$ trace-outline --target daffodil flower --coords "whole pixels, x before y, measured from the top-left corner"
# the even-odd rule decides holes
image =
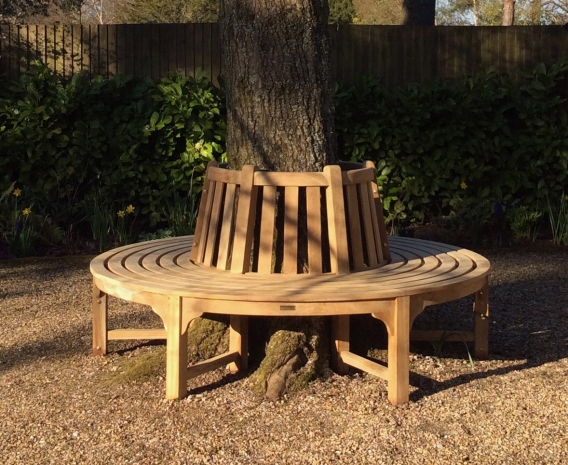
[[[24,216],[28,216],[31,212],[31,209],[29,208],[25,208],[22,212],[22,213]]]
[[[130,204],[126,208],[126,213],[130,214],[134,212],[135,208],[134,206]]]
[[[17,188],[15,190],[14,188],[13,195],[16,197],[22,196],[21,195],[22,192],[21,189]]]
[[[125,212],[124,210],[120,210],[117,213],[117,215],[119,218],[123,218],[125,216]]]
[[[468,186],[467,185],[465,182],[462,182],[460,185],[461,189],[467,189]]]

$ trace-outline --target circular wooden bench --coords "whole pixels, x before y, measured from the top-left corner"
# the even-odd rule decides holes
[[[413,319],[428,305],[475,294],[474,332],[453,333],[453,337],[475,342],[475,354],[479,357],[487,356],[487,280],[489,261],[473,252],[442,244],[410,239],[387,238],[373,163],[326,166],[323,172],[305,173],[264,172],[247,165],[240,171],[223,169],[211,161],[208,168],[194,237],[153,241],[120,248],[101,255],[93,260],[91,267],[94,280],[94,354],[106,353],[108,339],[138,339],[167,338],[166,397],[181,398],[187,393],[187,378],[227,364],[234,370],[247,368],[247,316],[333,316],[334,364],[339,373],[351,366],[387,379],[389,400],[395,405],[409,400],[409,338]],[[191,320],[207,313],[231,314],[230,352],[186,369],[187,328]],[[388,368],[349,352],[349,316],[353,314],[370,314],[384,322],[389,333]],[[107,295],[150,305],[163,321],[166,330],[107,330]],[[421,338],[442,338],[442,332],[413,334]]]

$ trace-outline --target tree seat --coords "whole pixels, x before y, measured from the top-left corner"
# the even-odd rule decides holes
[[[94,282],[93,305],[94,314],[93,353],[106,354],[109,335],[107,319],[107,295],[151,306],[164,322],[167,345],[166,398],[181,398],[187,393],[187,378],[230,363],[233,369],[245,369],[247,364],[247,316],[333,316],[334,364],[340,373],[352,366],[388,380],[388,398],[394,404],[407,403],[409,396],[409,350],[410,330],[415,317],[428,305],[444,302],[475,294],[474,317],[474,331],[463,333],[463,340],[474,340],[476,357],[487,357],[487,277],[491,266],[485,258],[471,251],[443,244],[411,238],[389,238],[390,263],[363,271],[349,273],[295,274],[250,272],[236,273],[190,261],[190,250],[195,250],[192,236],[139,243],[115,249],[100,255],[90,263]],[[229,353],[187,368],[187,329],[189,322],[205,313],[231,314],[231,340]],[[388,366],[384,367],[349,351],[349,318],[350,314],[369,314],[385,323],[388,333]],[[432,338],[431,333],[421,332],[416,334],[422,339]],[[140,330],[140,338],[147,338],[149,330]],[[137,335],[131,331],[123,337],[131,339]]]

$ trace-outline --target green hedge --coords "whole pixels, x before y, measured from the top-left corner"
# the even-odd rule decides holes
[[[106,81],[99,77],[89,81],[82,75],[75,75],[69,83],[63,83],[44,65],[38,64],[0,97],[0,187],[2,191],[15,181],[34,202],[59,223],[68,225],[82,220],[87,212],[86,202],[93,197],[100,197],[127,205],[135,199],[141,213],[156,221],[164,204],[173,197],[174,191],[185,192],[198,189],[207,161],[224,155],[225,123],[223,95],[204,76],[196,79],[177,76],[156,82],[119,76]]]
[[[410,221],[442,215],[474,205],[484,205],[486,216],[491,214],[492,204],[521,205],[530,209],[544,208],[542,203],[568,190],[568,82],[568,60],[547,68],[540,64],[518,85],[492,70],[454,81],[434,81],[389,91],[376,79],[365,77],[352,86],[338,85],[336,95],[337,131],[342,158],[353,160],[375,160],[389,220]],[[0,82],[0,194],[15,181],[31,202],[65,228],[89,216],[88,204],[96,197],[125,206],[135,201],[140,218],[152,224],[159,220],[167,203],[177,194],[200,190],[206,161],[225,157],[225,112],[223,94],[204,77],[195,79],[176,76],[155,82],[119,76],[109,80],[78,75],[64,83],[45,66],[39,63],[17,82]]]
[[[566,188],[568,181],[568,107],[566,99],[568,88],[568,60],[548,68],[541,64],[525,75],[522,85],[516,85],[507,77],[490,70],[472,77],[467,76],[455,81],[433,81],[390,92],[376,79],[367,77],[359,80],[353,87],[338,87],[336,107],[339,144],[344,158],[354,160],[370,159],[376,162],[385,203],[390,218],[418,218],[438,216],[465,205],[486,204],[491,212],[492,204],[511,205],[520,204],[530,209],[543,209],[548,197],[556,199]]]

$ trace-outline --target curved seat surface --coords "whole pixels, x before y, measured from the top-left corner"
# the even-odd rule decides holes
[[[195,265],[188,259],[194,236],[186,236],[133,244],[112,250],[96,257],[91,263],[91,270],[97,287],[111,295],[116,288],[129,291],[201,299],[240,302],[318,303],[329,302],[349,302],[391,299],[398,297],[424,295],[429,302],[443,302],[470,294],[479,288],[489,272],[490,266],[489,261],[477,253],[450,245],[412,238],[389,237],[392,262],[380,268],[347,274],[299,275],[263,275],[254,273],[240,274]],[[228,304],[221,313],[230,314],[231,308]]]

